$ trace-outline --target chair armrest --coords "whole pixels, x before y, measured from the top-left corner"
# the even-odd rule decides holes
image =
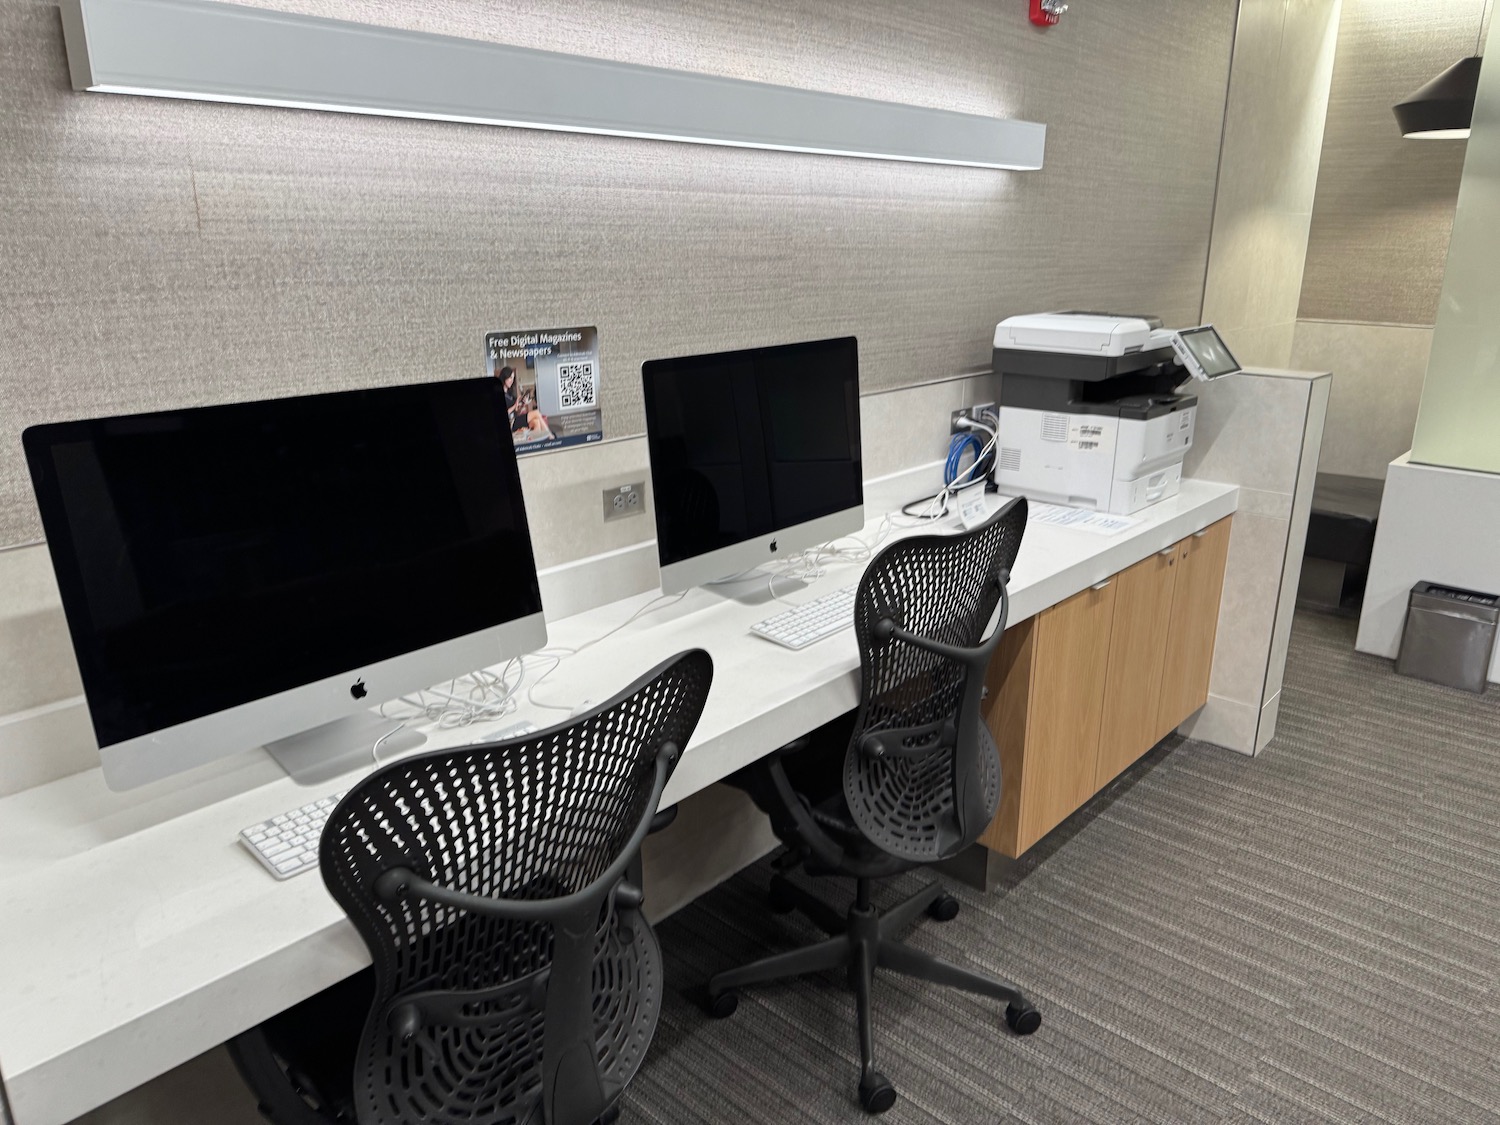
[[[676,820],[679,810],[679,806],[675,804],[669,808],[658,810],[652,818],[648,834],[654,834],[667,828]]]
[[[833,840],[816,821],[799,794],[793,789],[782,763],[774,756],[765,762],[765,770],[787,814],[791,817],[799,837],[816,858],[830,866],[837,866],[843,858],[845,849]]]
[[[480,915],[518,922],[549,921],[594,902],[623,877],[652,827],[671,766],[680,752],[674,743],[666,742],[657,750],[652,792],[647,809],[620,855],[610,867],[589,885],[569,895],[539,900],[502,899],[459,892],[424,879],[406,866],[390,868],[375,878],[373,887],[375,895],[389,907],[404,898],[413,897]]]
[[[938,748],[954,746],[956,739],[956,730],[949,716],[938,721],[920,726],[874,730],[862,736],[858,747],[862,754],[874,759],[889,758],[894,759],[923,758]],[[902,744],[909,739],[918,742],[917,746],[908,747]],[[934,735],[941,736],[937,742],[931,742]]]
[[[390,1032],[404,1043],[410,1043],[422,1026],[474,1027],[481,1026],[494,1019],[493,1013],[475,1014],[474,1008],[523,996],[533,1009],[541,1010],[552,970],[549,966],[492,988],[480,990],[429,990],[401,995],[392,1000],[387,1011],[386,1022]]]
[[[875,640],[883,643],[895,639],[952,660],[978,667],[987,666],[990,657],[1002,639],[1008,619],[1009,603],[1008,583],[1010,571],[1002,570],[996,579],[1001,597],[999,618],[991,635],[975,647],[955,646],[913,633],[901,627],[891,618],[883,617],[873,625],[872,634]]]

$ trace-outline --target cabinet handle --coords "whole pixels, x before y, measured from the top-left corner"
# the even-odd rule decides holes
[[[1174,544],[1158,552],[1159,557],[1170,557],[1174,555],[1178,549],[1178,545]]]
[[[1208,534],[1209,529],[1205,528],[1205,529],[1200,530],[1193,533],[1193,538],[1201,539]]]
[[[1089,587],[1093,591],[1099,591],[1109,586],[1112,581],[1112,577]]]

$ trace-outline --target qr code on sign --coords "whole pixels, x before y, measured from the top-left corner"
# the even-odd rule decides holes
[[[557,367],[560,409],[565,410],[595,406],[597,393],[595,363],[589,360],[561,363]]]

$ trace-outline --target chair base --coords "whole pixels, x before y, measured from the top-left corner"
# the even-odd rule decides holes
[[[870,906],[870,880],[857,879],[855,902],[843,916],[825,902],[778,874],[771,880],[769,903],[778,914],[797,910],[831,936],[820,942],[717,974],[708,982],[706,1010],[718,1019],[734,1014],[739,988],[844,967],[855,998],[861,1072],[858,1089],[861,1105],[870,1113],[882,1113],[895,1103],[895,1089],[876,1068],[870,992],[877,967],[1005,1002],[1007,1025],[1018,1034],[1031,1034],[1041,1025],[1041,1015],[1013,985],[975,973],[903,944],[896,937],[924,914],[945,921],[957,915],[957,903],[935,881],[882,915]]]

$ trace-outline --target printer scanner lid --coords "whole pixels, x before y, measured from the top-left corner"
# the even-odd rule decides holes
[[[1082,312],[1055,312],[1012,316],[997,324],[994,342],[995,349],[1058,352],[1089,356],[1121,356],[1151,347],[1152,330],[1159,327],[1161,323],[1153,318]]]

